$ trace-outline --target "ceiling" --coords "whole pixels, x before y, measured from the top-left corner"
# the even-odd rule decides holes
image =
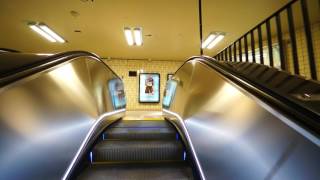
[[[50,53],[73,50],[83,50],[93,52],[102,57],[133,59],[174,60],[183,60],[194,55],[199,55],[199,32],[198,0],[83,0],[0,0],[0,19],[2,23],[0,30],[0,47],[15,49],[23,52],[42,53]],[[289,0],[203,0],[203,33],[204,39],[212,31],[219,31],[226,32],[226,37],[213,49],[204,51],[205,55],[213,56],[268,16],[286,4]],[[26,24],[31,21],[44,22],[69,42],[63,44],[51,43],[34,33]],[[144,43],[142,47],[128,47],[123,32],[124,26],[143,27]],[[77,11],[79,16],[72,16],[70,11]],[[82,32],[73,32],[80,29]]]

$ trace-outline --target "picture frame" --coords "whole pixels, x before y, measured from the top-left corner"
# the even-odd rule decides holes
[[[160,101],[160,74],[158,73],[140,73],[139,76],[139,103],[159,103]]]

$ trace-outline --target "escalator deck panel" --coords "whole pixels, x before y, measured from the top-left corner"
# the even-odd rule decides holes
[[[123,179],[138,180],[148,179],[157,180],[169,180],[173,179],[178,180],[189,180],[193,179],[192,171],[190,167],[184,163],[166,163],[164,164],[141,164],[119,165],[92,165],[83,172],[78,178],[80,180],[87,180],[91,179],[98,180],[125,180]]]

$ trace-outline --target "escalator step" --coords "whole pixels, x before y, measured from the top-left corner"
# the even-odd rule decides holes
[[[110,180],[121,180],[125,179],[136,180],[146,179],[159,180],[169,180],[173,179],[186,180],[193,179],[192,169],[188,165],[184,163],[163,163],[159,164],[139,164],[117,165],[109,165],[105,164],[101,165],[92,165],[86,169],[84,171],[77,179],[82,180],[90,180],[88,179],[103,180],[107,179]]]
[[[184,159],[184,152],[183,145],[178,141],[158,140],[154,141],[138,141],[140,140],[132,141],[115,141],[110,140],[106,141],[103,141],[96,145],[93,151],[93,162],[120,162],[143,161],[179,161]]]
[[[176,137],[176,133],[174,129],[170,128],[142,128],[140,127],[136,128],[132,127],[133,128],[111,128],[104,132],[104,139],[140,139],[144,139],[146,140],[155,139],[153,140],[160,139],[164,140],[169,139],[175,139]]]
[[[110,127],[116,127],[120,128],[120,127],[124,128],[141,127],[147,128],[148,127],[168,128],[172,128],[172,127],[167,121],[163,120],[124,120],[117,122]]]

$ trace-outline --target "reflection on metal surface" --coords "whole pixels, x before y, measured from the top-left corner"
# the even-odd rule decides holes
[[[43,179],[61,179],[75,156],[84,140],[88,135],[98,119],[114,111],[119,113],[105,119],[107,122],[112,118],[119,118],[122,112],[116,110],[111,101],[108,85],[108,81],[112,79],[119,79],[107,66],[94,57],[88,56],[82,56],[44,71],[35,74],[5,86],[0,89],[0,170],[0,179]]]
[[[72,97],[70,100],[74,101],[74,104],[77,104],[79,102],[86,102],[89,100],[92,102],[85,105],[88,105],[82,108],[89,110],[90,114],[95,114],[96,112],[96,107],[91,105],[95,103],[94,99],[90,100],[91,99],[89,89],[87,89],[81,80],[74,67],[71,63],[64,65],[57,69],[48,73],[48,74],[51,78],[64,92],[67,96],[68,97]]]
[[[306,94],[292,94],[292,96],[300,100],[305,101],[320,101],[320,94],[308,94],[304,93]]]
[[[170,107],[163,110],[168,118],[172,118],[167,112],[174,112],[183,121],[206,179],[263,179],[267,178],[272,179],[292,179],[293,176],[297,179],[316,179],[320,176],[320,172],[315,168],[320,166],[320,157],[319,138],[308,133],[283,114],[279,112],[230,81],[206,65],[196,60],[188,62],[175,73],[175,78],[179,79],[183,86],[179,83],[176,89],[176,94]]]
[[[65,180],[70,176],[71,170],[73,168],[77,165],[75,164],[77,160],[80,160],[81,156],[81,152],[83,152],[85,148],[85,146],[88,142],[90,138],[96,129],[97,127],[101,122],[107,120],[105,119],[113,115],[120,113],[125,112],[125,109],[121,109],[114,111],[105,113],[101,115],[91,127],[88,133],[82,143],[76,154],[71,162],[64,175],[62,179]],[[91,161],[92,163],[92,153],[90,153]]]
[[[202,170],[201,165],[199,162],[198,157],[196,153],[192,142],[189,135],[187,128],[186,128],[182,118],[176,113],[169,111],[165,109],[163,111],[168,114],[173,116],[179,121],[179,125],[181,125],[183,129],[184,133],[184,134],[186,137],[192,153],[194,158],[195,158],[195,160],[197,168],[198,169],[202,180],[205,180],[206,179]]]

